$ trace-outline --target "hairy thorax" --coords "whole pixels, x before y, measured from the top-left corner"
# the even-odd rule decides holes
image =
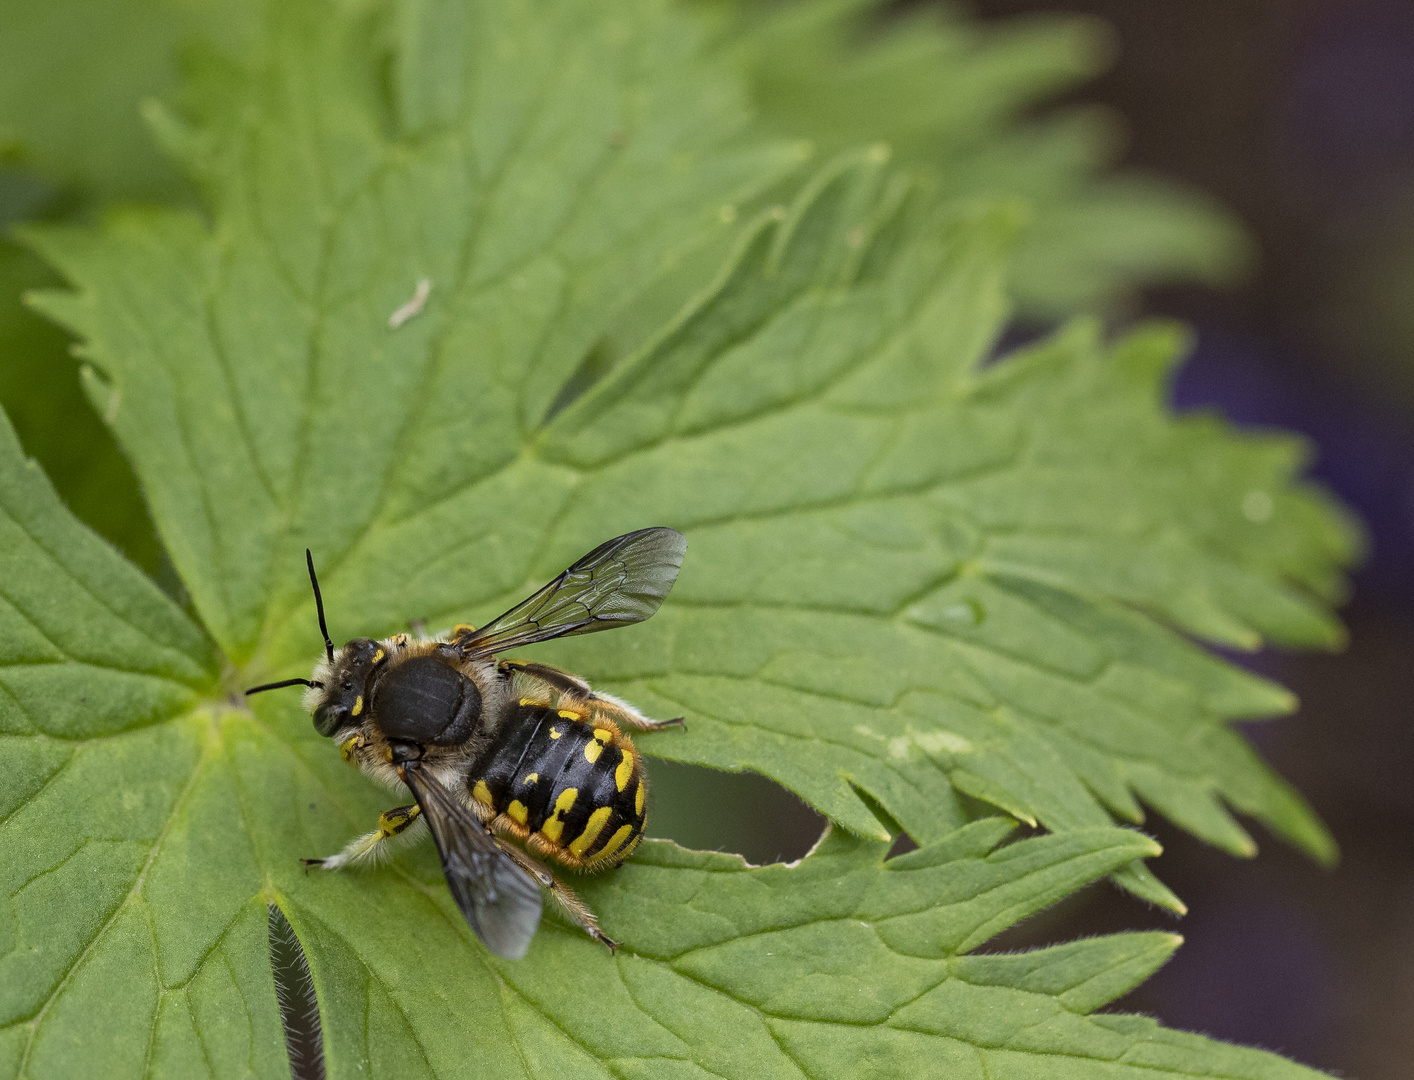
[[[465,780],[470,763],[476,759],[504,722],[513,690],[497,673],[494,663],[484,659],[467,660],[452,652],[443,637],[413,639],[404,633],[376,642],[385,655],[354,701],[352,722],[339,728],[333,736],[344,760],[394,791],[406,790],[393,763],[392,742],[379,723],[379,683],[410,661],[438,660],[472,681],[480,695],[481,712],[478,725],[463,739],[446,746],[427,745],[422,750],[421,765],[445,786],[469,799]],[[337,686],[345,665],[345,649],[335,650],[333,661],[320,660],[311,680]],[[317,691],[310,690],[307,697],[317,697]]]

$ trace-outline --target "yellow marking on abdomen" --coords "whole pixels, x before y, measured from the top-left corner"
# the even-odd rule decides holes
[[[376,664],[380,662],[385,657],[386,653],[384,649],[379,648],[375,653],[371,659],[371,663]]]
[[[556,710],[560,717],[575,721],[582,719],[583,714],[579,712],[571,710],[563,710]]]
[[[526,806],[518,800],[513,800],[506,809],[506,815],[522,825],[527,823],[528,812]]]
[[[584,747],[584,755],[587,761],[592,764],[596,762],[603,750],[603,744],[596,740],[592,740]]]
[[[615,852],[627,841],[634,831],[634,826],[630,824],[625,824],[618,829],[600,851],[594,857],[596,861],[609,858]]]
[[[583,856],[584,852],[593,844],[606,824],[612,813],[612,808],[606,806],[596,810],[589,816],[584,831],[572,842],[568,845],[571,852],[578,856]]]
[[[361,694],[356,699],[355,703],[351,711],[351,716],[355,717],[359,716],[363,709],[364,700]]]
[[[488,787],[484,781],[477,781],[472,792],[474,798],[478,801],[488,806],[494,806],[494,799]]]
[[[549,732],[549,737],[553,740],[561,737],[561,733],[558,727],[552,727]]]
[[[641,781],[637,786],[635,798],[635,813],[642,817],[644,807],[646,794],[644,785]]]
[[[635,761],[633,752],[624,748],[622,752],[622,759],[615,771],[615,778],[616,788],[619,792],[623,792],[632,777]]]
[[[534,785],[539,779],[537,771],[532,773],[528,774],[522,778],[522,782],[527,785]]]
[[[578,792],[576,788],[567,788],[559,796],[556,801],[554,810],[541,827],[540,832],[553,842],[558,843],[564,827],[563,816],[569,812],[576,801]]]

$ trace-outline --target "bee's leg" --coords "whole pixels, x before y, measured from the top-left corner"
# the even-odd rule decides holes
[[[420,819],[421,811],[415,803],[388,810],[380,815],[378,829],[353,840],[339,853],[330,857],[300,860],[305,866],[333,870],[374,857],[388,840],[402,833]]]
[[[664,721],[658,721],[647,717],[631,704],[606,693],[592,692],[585,701],[592,712],[611,720],[621,728],[628,728],[643,731],[656,731],[677,727],[685,727],[684,719],[679,717]]]
[[[497,665],[498,672],[506,679],[515,674],[520,674],[546,685],[559,693],[581,698],[590,696],[592,691],[588,683],[571,673],[539,663],[509,659],[501,659]]]
[[[543,887],[547,889],[570,919],[586,931],[590,937],[606,946],[612,955],[617,949],[618,943],[609,938],[600,928],[596,917],[582,899],[560,880],[545,866],[517,847],[498,838],[496,842],[499,848]]]
[[[593,691],[589,684],[573,674],[538,663],[514,660],[500,660],[497,669],[504,675],[518,673],[539,681],[587,708],[623,727],[646,731],[655,731],[667,728],[685,726],[681,717],[665,721],[656,721],[645,716],[630,704],[609,694]]]

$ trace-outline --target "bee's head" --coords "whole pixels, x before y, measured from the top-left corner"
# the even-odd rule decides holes
[[[374,669],[384,658],[384,651],[375,641],[362,638],[353,639],[336,652],[328,633],[322,598],[311,554],[307,548],[306,553],[308,569],[315,598],[319,624],[325,646],[325,658],[315,670],[313,679],[294,678],[253,687],[245,692],[247,696],[258,692],[298,685],[310,688],[304,704],[313,712],[316,731],[322,736],[331,736],[340,728],[355,721],[364,712],[370,677]]]
[[[366,712],[371,677],[375,668],[385,659],[385,651],[378,643],[366,638],[357,638],[350,641],[329,660],[322,679],[310,680],[311,690],[305,702],[312,707],[315,730],[322,736],[329,737],[341,728],[357,721]]]

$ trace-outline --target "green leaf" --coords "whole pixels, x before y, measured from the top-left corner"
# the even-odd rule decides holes
[[[763,130],[813,139],[825,152],[883,141],[905,162],[932,172],[944,197],[1011,196],[1025,200],[1032,213],[1018,244],[1010,286],[1025,315],[1050,320],[1081,309],[1114,306],[1138,287],[1177,280],[1224,286],[1240,276],[1252,259],[1251,243],[1233,217],[1201,193],[1176,182],[1130,170],[1113,172],[1123,140],[1119,122],[1101,109],[1071,106],[1033,117],[1039,104],[1076,86],[1107,68],[1112,46],[1107,25],[1077,16],[1038,16],[981,24],[942,4],[886,13],[878,0],[697,0],[719,23],[720,47],[743,64]]]
[[[115,244],[143,264],[128,293],[44,305],[84,337],[98,369],[88,388],[134,462],[165,544],[208,627],[233,661],[244,664],[305,589],[287,552],[312,545],[327,565],[410,497],[432,498],[505,465],[578,365],[621,349],[642,315],[628,306],[676,267],[719,245],[722,201],[750,199],[799,159],[784,147],[725,148],[745,121],[740,102],[717,86],[668,95],[668,85],[692,85],[676,23],[642,41],[615,40],[624,27],[555,25],[540,31],[517,8],[515,30],[462,26],[460,13],[438,10],[399,26],[407,47],[393,75],[397,130],[387,131],[377,49],[362,25],[333,27],[301,8],[275,36],[315,42],[304,52],[271,50],[261,72],[216,71],[193,94],[218,109],[244,92],[249,108],[221,111],[203,131],[167,119],[162,128],[230,215],[231,235],[214,246],[198,217],[168,212],[116,214],[102,242],[87,234],[53,234],[44,243],[56,259],[84,261]],[[387,320],[425,278],[434,289],[427,313],[393,334]],[[488,385],[468,387],[459,363],[472,352],[500,368]],[[486,50],[473,65],[460,43],[473,32],[506,36],[503,51]],[[128,320],[98,328],[130,302],[163,310],[158,323]]]
[[[1077,20],[1016,20],[990,28],[934,13],[876,28],[860,0],[725,7],[720,46],[746,63],[762,128],[810,137],[827,150],[885,139],[909,162],[937,167],[946,194],[1005,193],[1025,199],[1035,209],[1011,272],[1011,287],[1030,316],[1058,316],[1080,307],[1111,303],[1136,285],[1178,279],[1225,283],[1243,260],[1244,243],[1231,222],[1196,193],[1153,177],[1108,174],[1117,140],[1112,119],[1083,109],[1051,114],[1041,124],[1018,121],[1039,101],[1098,71],[1107,50],[1098,24]],[[177,94],[179,71],[213,52],[238,55],[257,38],[258,4],[138,0],[118,5],[90,0],[0,0],[0,194],[0,224],[42,214],[84,218],[99,205],[126,198],[191,200],[191,183],[158,149],[139,118],[144,107]],[[21,290],[52,287],[52,278],[20,250],[0,241],[0,355],[8,358],[0,396],[28,452],[38,457],[70,508],[176,593],[181,589],[160,550],[126,462],[79,402],[64,337],[17,307]]]
[[[693,552],[671,604],[633,652],[589,638],[550,649],[557,661],[599,673],[656,715],[687,715],[690,731],[648,739],[650,753],[727,768],[752,768],[775,778],[851,829],[878,836],[860,788],[915,837],[932,838],[961,822],[952,787],[1055,829],[1142,818],[1132,792],[1198,835],[1241,855],[1255,845],[1220,805],[1224,798],[1323,859],[1331,841],[1297,797],[1259,764],[1225,722],[1290,709],[1289,694],[1214,659],[1136,607],[1203,636],[1246,647],[1267,636],[1293,644],[1335,645],[1340,632],[1317,597],[1355,540],[1321,495],[1291,483],[1301,449],[1287,439],[1237,436],[1209,417],[1175,421],[1161,408],[1160,381],[1176,350],[1172,331],[1144,331],[1107,353],[1085,326],[1029,353],[978,371],[996,308],[986,267],[990,225],[965,225],[907,247],[890,268],[876,247],[862,255],[865,272],[835,290],[836,261],[817,256],[853,174],[846,170],[810,192],[783,222],[768,221],[711,295],[637,362],[551,422],[537,452],[581,471],[572,516],[559,529],[582,541],[586,522],[666,520],[689,530]],[[763,478],[744,484],[737,462],[778,462]],[[834,259],[845,260],[856,232],[835,230]]]
[[[567,644],[554,653],[668,716],[686,712],[693,730],[647,741],[655,755],[770,775],[861,835],[884,835],[859,790],[918,838],[931,839],[963,822],[954,789],[1055,829],[1142,820],[1135,793],[1193,832],[1240,855],[1255,845],[1221,805],[1225,799],[1324,859],[1331,841],[1303,804],[1247,750],[1225,722],[1287,710],[1289,695],[1212,658],[1136,608],[1226,644],[1336,644],[1340,631],[1324,606],[1354,540],[1318,494],[1292,484],[1300,449],[1286,439],[1236,436],[1208,418],[1173,421],[1159,400],[1174,334],[1148,330],[1107,354],[1083,326],[1024,356],[978,370],[1001,319],[996,253],[1007,223],[995,215],[953,219],[871,153],[824,170],[788,210],[772,208],[738,229],[735,253],[710,287],[654,337],[631,327],[634,298],[654,295],[664,266],[722,246],[719,207],[763,190],[790,157],[772,149],[711,151],[745,119],[719,91],[666,95],[661,110],[618,99],[610,62],[557,56],[562,40],[587,49],[583,28],[547,28],[488,57],[450,49],[464,31],[408,20],[394,83],[401,127],[387,131],[367,35],[292,17],[278,49],[260,70],[205,86],[209,127],[169,129],[213,192],[221,222],[213,235],[194,217],[167,212],[117,215],[102,234],[47,232],[38,241],[82,289],[43,301],[81,337],[98,370],[89,388],[136,465],[168,549],[213,637],[252,677],[300,671],[318,649],[299,549],[318,551],[335,626],[389,632],[414,619],[480,619],[606,536],[662,520],[692,532],[695,551],[675,599],[648,635]],[[683,46],[669,40],[629,53],[607,42],[625,77],[684,79]],[[435,282],[427,311],[394,332],[385,319],[420,278]],[[540,103],[520,99],[500,66],[541,58]],[[566,404],[587,363],[608,372]],[[1177,907],[1152,879],[1140,892]]]
[[[154,723],[191,707],[212,680],[215,662],[204,636],[144,576],[67,514],[36,465],[24,459],[8,422],[0,430],[0,502],[4,505],[3,578],[5,585],[0,610],[0,633],[5,643],[5,660],[0,669],[0,730],[13,735],[43,735],[59,740],[105,736]],[[62,763],[61,743],[41,738],[38,761]],[[32,789],[25,780],[7,798],[5,814],[14,809]],[[32,774],[49,776],[47,764]]]
[[[1159,902],[1178,903],[1143,867],[1153,842],[1110,823],[1139,817],[1136,794],[1196,833],[1244,854],[1252,847],[1222,799],[1323,856],[1331,849],[1319,822],[1226,725],[1289,708],[1290,696],[1194,646],[1184,632],[1231,643],[1333,644],[1340,632],[1328,609],[1355,536],[1331,505],[1299,481],[1300,447],[1165,412],[1161,388],[1177,335],[1157,327],[1108,348],[1083,324],[1027,354],[990,362],[1002,317],[1001,253],[1017,222],[1009,209],[951,208],[924,179],[890,170],[879,152],[845,155],[798,182],[799,148],[750,138],[745,96],[692,22],[659,3],[409,3],[395,8],[280,4],[248,64],[205,64],[188,89],[189,114],[153,118],[210,199],[207,216],[161,209],[111,213],[100,230],[36,229],[28,235],[76,286],[35,301],[82,338],[89,393],[130,458],[211,646],[174,606],[64,512],[12,441],[1,443],[1,505],[44,552],[88,552],[92,617],[67,595],[70,561],[16,571],[37,598],[0,636],[19,674],[50,680],[7,744],[19,780],[0,830],[10,915],[0,1056],[15,1075],[250,1072],[274,1077],[287,1068],[268,958],[268,903],[283,910],[309,957],[333,1074],[460,1075],[472,1060],[491,1075],[859,1075],[861,1053],[885,1075],[1091,1075],[1099,1059],[1118,1075],[1299,1077],[1305,1069],[1124,1017],[1086,1015],[1140,981],[1175,945],[1171,937],[1116,937],[1013,958],[965,956],[1003,928],[1106,873]],[[305,875],[297,858],[332,851],[387,805],[318,738],[291,695],[240,701],[239,687],[305,671],[321,651],[300,548],[316,551],[335,635],[388,633],[414,619],[482,621],[609,535],[652,523],[685,527],[692,543],[680,585],[652,624],[542,650],[690,728],[644,739],[649,754],[773,775],[846,827],[796,867],[758,868],[657,843],[583,893],[627,948],[617,959],[551,918],[523,963],[491,961],[454,909],[428,847],[375,873]],[[1059,831],[999,848],[1010,823],[969,818],[968,796]],[[921,851],[885,864],[883,817],[923,842]],[[426,280],[426,306],[399,326],[388,320]]]
[[[288,854],[357,826],[341,801],[348,788],[321,782],[331,756],[307,731],[286,738],[241,710],[205,705],[184,716],[106,737],[5,736],[10,749],[61,747],[68,759],[48,762],[41,790],[0,823],[12,911],[0,1045],[6,1075],[219,1075],[240,1062],[255,1075],[281,1077],[286,1069],[264,934],[266,897],[281,905],[308,955],[323,1010],[332,1075],[460,1075],[469,1060],[496,1076],[854,1076],[867,1066],[880,1076],[1084,1075],[1100,1061],[1145,1068],[1145,1076],[1301,1077],[1317,1075],[1271,1056],[1164,1031],[1147,1018],[1086,1015],[1121,995],[1166,960],[1179,939],[1165,934],[1118,935],[1021,955],[964,956],[992,935],[1112,869],[1158,851],[1152,840],[1118,829],[1083,830],[997,847],[1013,826],[1000,818],[978,821],[931,845],[885,864],[884,845],[833,835],[799,865],[749,868],[738,859],[649,841],[626,869],[590,883],[585,893],[627,948],[614,960],[576,931],[548,921],[522,963],[499,962],[481,951],[426,858],[367,875],[306,875]],[[51,587],[82,576],[100,604],[123,605],[176,643],[171,663],[184,678],[202,661],[201,640],[168,603],[64,512],[10,439],[0,443],[0,503],[22,540],[62,540],[71,557],[63,564],[35,556],[32,577]],[[58,906],[88,919],[55,919]]]

